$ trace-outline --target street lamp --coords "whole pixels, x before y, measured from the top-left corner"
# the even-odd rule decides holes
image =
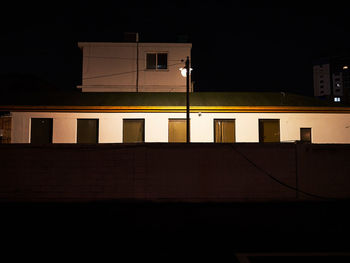
[[[189,67],[189,59],[188,55],[185,62],[185,66],[186,67],[178,69],[181,71],[181,75],[184,77],[186,77],[186,143],[190,143],[190,113],[189,94],[189,79],[190,71],[192,71],[192,68]]]
[[[187,75],[187,71],[186,67],[182,68],[179,68],[180,72],[181,70],[181,75],[184,77],[188,76]],[[190,68],[190,74],[191,72],[191,71],[194,69]]]

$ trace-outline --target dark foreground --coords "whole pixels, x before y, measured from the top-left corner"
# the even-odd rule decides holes
[[[239,262],[239,254],[248,255],[249,262],[350,262],[350,243],[349,238],[350,230],[349,201],[323,202],[286,202],[264,203],[149,203],[113,201],[109,202],[79,203],[0,203],[2,252],[10,255],[12,260],[19,259],[34,259],[38,261],[83,261],[108,262],[152,261],[173,262],[200,261],[205,260],[213,262]],[[282,253],[282,257],[253,257],[254,253],[267,253],[271,254]]]

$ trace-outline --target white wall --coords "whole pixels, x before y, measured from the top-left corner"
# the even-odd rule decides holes
[[[287,142],[300,140],[300,128],[312,128],[312,143],[350,143],[350,114],[293,113],[191,113],[191,142],[213,142],[214,138],[214,129],[213,127],[214,119],[236,119],[236,142],[259,142],[258,119],[280,119],[280,136],[281,142]],[[12,143],[30,143],[30,118],[53,118],[53,143],[76,143],[76,139],[77,133],[76,129],[77,123],[76,119],[81,118],[95,118],[99,119],[99,143],[118,143],[122,142],[122,118],[141,118],[145,119],[145,142],[168,142],[168,118],[186,118],[186,113],[61,113],[39,112],[12,112]]]
[[[81,47],[83,52],[82,86],[78,86],[85,92],[87,91],[94,92],[136,92],[137,50],[136,43],[79,43],[79,47]],[[179,68],[184,67],[185,62],[181,62],[181,59],[185,61],[187,56],[191,57],[191,44],[171,43],[139,43],[138,47],[139,53],[139,77],[138,81],[139,85],[139,92],[170,92],[175,91],[186,92],[186,78],[182,77]],[[151,52],[164,52],[168,54],[168,69],[164,70],[146,70],[146,54]]]

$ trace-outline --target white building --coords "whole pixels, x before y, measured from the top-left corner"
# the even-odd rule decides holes
[[[51,97],[43,96],[42,101],[35,106],[16,105],[0,106],[2,110],[10,111],[12,119],[11,143],[113,143],[134,142],[185,142],[186,120],[185,93],[77,93],[59,97],[55,94]],[[190,99],[191,103],[190,126],[191,142],[292,142],[302,140],[314,143],[350,143],[350,108],[324,106],[316,100],[292,94],[270,93],[191,93]],[[56,102],[61,100],[61,106]]]
[[[78,87],[84,92],[186,92],[186,79],[179,74],[179,69],[184,67],[185,61],[187,57],[191,57],[191,50],[192,44],[188,43],[141,43],[137,42],[133,43],[77,43],[83,54],[83,68],[82,85]]]
[[[83,51],[83,69],[82,84],[76,92],[53,94],[18,94],[13,97],[1,98],[0,113],[4,112],[11,117],[11,131],[6,132],[11,135],[11,143],[124,143],[147,142],[185,142],[186,138],[186,79],[181,74],[179,69],[184,66],[184,61],[190,54],[191,44],[125,43],[78,43]],[[207,143],[220,142],[247,142],[251,143],[262,142],[286,142],[305,141],[315,143],[350,143],[350,108],[338,103],[336,108],[332,103],[312,98],[286,93],[239,93],[191,92],[190,97],[190,142],[203,142]]]

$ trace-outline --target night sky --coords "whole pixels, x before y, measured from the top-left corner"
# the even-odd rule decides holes
[[[1,34],[0,76],[2,81],[1,89],[13,90],[17,89],[26,90],[46,89],[73,90],[81,83],[82,54],[77,45],[78,41],[117,42],[122,40],[124,32],[139,32],[141,42],[174,42],[187,36],[188,40],[193,43],[192,55],[193,77],[195,84],[195,91],[281,91],[312,95],[312,66],[313,60],[324,56],[350,54],[350,25],[346,8],[338,4],[315,2],[308,2],[308,6],[295,4],[290,6],[279,4],[250,5],[237,1],[232,3],[208,1],[193,2],[185,1],[166,2],[162,1],[144,2],[130,2],[121,6],[119,2],[83,1],[76,1],[72,4],[63,3],[55,4],[51,0],[46,3],[8,4],[2,6],[3,14],[0,18]]]

